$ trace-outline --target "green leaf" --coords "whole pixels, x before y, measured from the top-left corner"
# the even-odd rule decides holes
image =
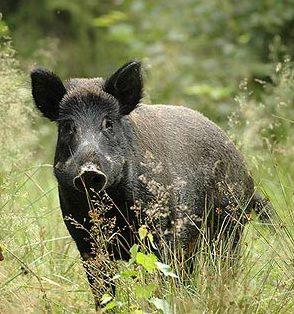
[[[137,277],[138,273],[136,270],[132,270],[126,269],[120,272],[120,278],[125,279],[131,278],[133,277]]]
[[[170,266],[166,264],[160,262],[156,262],[157,269],[159,269],[165,276],[169,276],[174,278],[178,278],[178,276],[174,273],[172,271]]]
[[[135,293],[137,298],[142,299],[149,299],[152,295],[153,293],[156,289],[156,285],[154,284],[144,285],[144,286],[137,284],[136,283],[134,287],[134,291]]]
[[[131,258],[133,259],[137,259],[136,258],[139,248],[140,247],[136,244],[134,244],[130,249]]]
[[[127,16],[124,12],[118,11],[111,11],[111,12],[105,15],[103,15],[99,17],[94,18],[92,23],[94,26],[101,27],[107,27],[115,24],[119,22],[127,20]]]
[[[108,295],[110,294],[105,293],[105,295],[104,293],[100,301],[101,305],[102,305],[106,304],[112,300],[112,296]]]
[[[145,253],[138,252],[136,258],[136,262],[144,267],[148,272],[152,273],[156,268],[157,257],[152,253],[148,254],[143,254]]]
[[[151,303],[155,306],[157,310],[161,310],[163,313],[164,314],[171,314],[172,312],[170,307],[167,301],[162,299],[157,298],[153,298],[148,301]]]
[[[146,237],[148,233],[147,227],[144,225],[142,225],[139,229],[138,231],[139,237],[141,241],[146,238]]]
[[[109,310],[114,309],[117,305],[117,304],[114,300],[110,302],[102,309],[105,310]]]
[[[111,310],[117,307],[122,307],[123,305],[123,303],[119,301],[113,300],[109,302],[102,310],[104,312],[108,310]]]

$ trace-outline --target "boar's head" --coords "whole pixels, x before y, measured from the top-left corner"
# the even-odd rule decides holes
[[[135,109],[141,99],[143,86],[140,62],[133,61],[128,63],[119,69],[105,81],[101,79],[79,79],[71,80],[64,84],[58,76],[45,69],[37,68],[31,74],[33,98],[36,106],[46,118],[57,123],[58,129],[58,137],[56,149],[54,171],[60,186],[69,187],[84,193],[88,187],[98,191],[113,186],[121,180],[126,162],[127,141],[126,136],[126,121],[125,116]]]

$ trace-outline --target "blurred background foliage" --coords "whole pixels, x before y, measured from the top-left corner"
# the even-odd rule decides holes
[[[273,68],[272,63],[282,62],[285,57],[292,58],[294,54],[294,1],[264,0],[255,1],[239,0],[185,0],[162,1],[124,0],[98,1],[94,0],[1,0],[0,10],[11,31],[14,44],[23,65],[27,69],[36,64],[52,68],[64,78],[76,76],[106,76],[117,67],[130,59],[143,59],[146,70],[146,102],[161,103],[187,104],[201,111],[220,123],[237,107],[234,97],[238,92],[240,80],[246,78],[249,91],[253,90],[255,99],[260,100],[264,92],[263,83],[274,84],[272,76]]]
[[[12,47],[10,41],[8,28],[2,20],[0,15],[0,104],[0,149],[1,153],[0,164],[0,186],[3,182],[3,176],[4,172],[9,173],[17,167],[18,171],[25,164],[29,158],[29,147],[33,146],[36,142],[36,137],[31,128],[31,121],[34,116],[32,109],[29,92],[25,85],[25,75],[19,70],[19,64],[15,58],[15,51]],[[23,153],[25,149],[26,154]]]

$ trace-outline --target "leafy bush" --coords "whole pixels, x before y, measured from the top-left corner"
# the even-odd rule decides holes
[[[104,76],[129,59],[138,58],[144,60],[148,74],[146,100],[151,97],[150,101],[157,103],[167,102],[185,104],[201,110],[215,120],[225,123],[227,114],[235,111],[236,105],[231,99],[238,93],[238,85],[243,78],[247,78],[249,89],[255,91],[254,96],[257,100],[264,91],[255,79],[270,82],[271,62],[282,61],[285,55],[294,56],[294,7],[289,3],[276,0],[249,1],[219,0],[203,1],[188,0],[184,2],[179,0],[146,2],[142,0],[100,2],[89,0],[83,2],[77,1],[62,1],[40,0],[27,1],[21,0],[14,2],[2,0],[3,11],[13,32],[13,36],[17,49],[24,60],[28,63],[35,62],[52,67],[64,76]]]
[[[36,138],[32,131],[31,126],[32,109],[28,102],[29,98],[29,92],[25,85],[25,76],[20,72],[18,64],[14,57],[15,52],[11,46],[10,40],[8,36],[8,29],[4,22],[0,19],[0,76],[1,80],[0,89],[0,115],[1,119],[0,128],[0,149],[1,153],[0,164],[0,169],[1,173],[9,171],[16,167],[19,171],[23,165],[28,163],[29,159],[29,152],[28,147],[33,144]]]

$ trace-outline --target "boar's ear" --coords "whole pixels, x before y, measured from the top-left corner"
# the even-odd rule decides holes
[[[105,91],[113,96],[119,101],[120,105],[120,112],[122,115],[126,115],[130,113],[137,106],[140,101],[142,97],[143,89],[143,83],[141,71],[141,63],[137,61],[131,61],[120,68],[109,78],[106,81],[104,87]]]
[[[52,121],[54,121],[58,118],[59,104],[66,92],[66,90],[60,78],[48,70],[40,68],[36,68],[31,72],[32,94],[36,106],[41,112],[44,116]]]

